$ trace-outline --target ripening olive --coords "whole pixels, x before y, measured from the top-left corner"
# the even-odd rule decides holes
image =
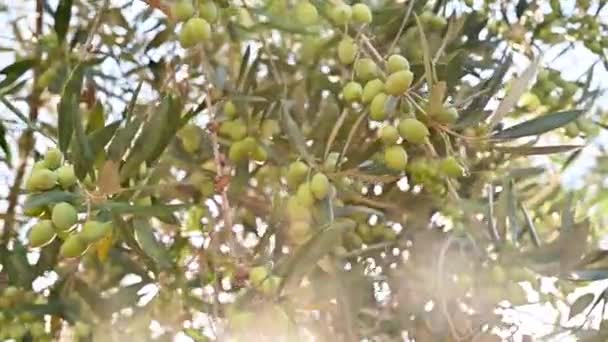
[[[236,141],[242,140],[246,137],[247,133],[247,126],[241,119],[237,119],[232,121],[226,121],[221,124],[219,129],[219,133],[223,135],[228,136],[231,140]]]
[[[376,78],[378,74],[378,70],[377,66],[374,61],[369,58],[361,58],[355,62],[355,73],[356,77],[364,81],[367,81]]]
[[[387,145],[393,145],[397,142],[399,138],[399,134],[398,129],[391,125],[387,125],[387,126],[382,127],[379,132],[379,137],[384,144]]]
[[[438,121],[442,123],[449,124],[455,123],[458,119],[459,115],[457,111],[454,107],[447,107],[442,110],[433,117]]]
[[[34,248],[43,246],[47,244],[53,240],[56,234],[52,221],[48,220],[42,220],[33,226],[30,231],[28,237],[29,241],[29,245]]]
[[[208,22],[210,23],[214,23],[218,18],[219,14],[218,8],[214,1],[208,0],[203,0],[199,1],[199,16],[204,19]]]
[[[88,220],[90,221],[85,222],[82,229],[80,236],[85,243],[94,243],[108,235],[112,229],[111,222],[101,222],[93,220]]]
[[[356,57],[358,52],[358,48],[354,40],[350,37],[346,36],[339,42],[337,50],[338,50],[338,58],[341,64],[348,65],[352,64]]]
[[[343,25],[347,24],[350,20],[352,15],[352,10],[350,6],[344,3],[340,2],[332,7],[330,10],[330,16],[334,23],[338,25]]]
[[[404,94],[409,88],[413,80],[413,73],[408,70],[401,70],[389,75],[386,80],[385,85],[385,91],[389,94],[397,96]]]
[[[409,118],[401,121],[398,126],[399,134],[407,141],[414,144],[420,144],[424,142],[429,135],[429,131],[425,124],[416,119]]]
[[[56,186],[58,177],[53,171],[46,169],[41,169],[33,171],[26,183],[26,189],[29,191],[42,191],[51,189]]]
[[[359,3],[352,6],[352,18],[355,23],[362,24],[368,24],[372,22],[373,16],[372,18],[372,13],[370,9],[367,5],[362,3]]]
[[[362,96],[362,102],[365,103],[369,103],[373,100],[375,96],[384,91],[384,83],[379,79],[374,79],[369,81],[365,84],[365,85],[363,89]]]
[[[249,280],[253,286],[257,288],[262,285],[263,281],[267,279],[269,275],[267,268],[264,266],[256,266],[251,269],[249,273]]]
[[[63,165],[55,171],[57,178],[58,182],[63,189],[68,189],[76,184],[77,180],[74,169],[72,165]]]
[[[229,100],[228,102],[227,100],[223,107],[224,113],[226,116],[228,118],[232,120],[232,119],[236,119],[238,115],[237,110],[235,104],[231,101]]]
[[[321,173],[316,173],[312,178],[310,182],[310,189],[316,199],[321,200],[327,197],[330,189],[330,184],[329,180],[325,174]]]
[[[463,176],[463,168],[454,157],[447,157],[439,162],[438,168],[441,173],[449,177],[455,178]]]
[[[311,231],[310,230],[310,223],[303,221],[298,221],[290,223],[289,228],[287,234],[290,242],[297,245],[301,245],[305,243],[309,240]]]
[[[351,81],[346,84],[343,89],[342,93],[344,100],[348,102],[352,102],[360,100],[362,95],[363,90],[361,85],[357,82]]]
[[[190,18],[194,15],[194,8],[192,4],[191,0],[180,0],[176,2],[171,6],[171,13],[174,19],[179,22],[188,20]]]
[[[62,257],[69,258],[77,257],[83,254],[87,247],[87,244],[82,240],[78,234],[73,234],[69,236],[63,243],[60,248],[60,254]]]
[[[70,204],[66,202],[62,202],[57,204],[53,207],[51,217],[53,224],[57,230],[62,231],[69,230],[78,220],[77,216],[77,212],[75,208]]]
[[[387,167],[393,170],[398,171],[404,171],[407,165],[408,157],[406,151],[402,148],[404,147],[397,145],[385,148],[384,155],[384,160]]]
[[[398,71],[406,70],[410,70],[410,65],[408,60],[404,57],[400,55],[391,55],[388,59],[386,64],[388,73],[392,74]]]
[[[44,163],[47,169],[54,170],[56,169],[61,165],[63,158],[63,156],[60,150],[55,148],[53,148],[48,150],[44,158]]]
[[[385,109],[385,105],[387,100],[387,95],[383,93],[378,93],[373,99],[370,105],[370,117],[372,120],[381,121],[386,119],[387,113]]]
[[[286,176],[288,185],[293,188],[294,188],[304,180],[309,172],[309,168],[306,164],[301,161],[295,161],[289,165]]]
[[[310,183],[306,182],[301,184],[298,188],[296,193],[296,197],[299,203],[303,206],[309,208],[313,205],[315,201],[315,197],[312,192]]]
[[[179,38],[181,45],[185,48],[190,48],[201,42],[208,40],[211,36],[211,28],[209,24],[205,19],[199,18],[190,18],[184,25],[180,33]]]
[[[302,24],[307,25],[311,25],[316,23],[318,19],[318,13],[316,7],[307,1],[299,1],[295,8],[295,15],[297,20]]]

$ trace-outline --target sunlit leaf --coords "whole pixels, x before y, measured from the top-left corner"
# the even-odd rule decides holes
[[[544,115],[508,128],[498,132],[491,137],[495,139],[514,139],[524,137],[538,135],[550,131],[563,126],[575,120],[582,115],[584,111],[580,110],[573,110],[569,111],[559,112]]]

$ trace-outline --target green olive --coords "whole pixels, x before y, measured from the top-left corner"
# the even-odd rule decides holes
[[[389,74],[391,74],[404,70],[410,70],[410,65],[408,60],[404,57],[400,55],[392,55],[388,58],[387,63],[387,70]]]
[[[355,62],[355,76],[363,81],[367,81],[376,78],[378,74],[378,70],[377,66],[374,61],[369,58],[361,58]]]
[[[453,178],[457,178],[463,176],[463,169],[457,160],[453,157],[447,157],[439,162],[439,171],[443,174],[449,177]]]
[[[399,134],[407,141],[414,144],[420,144],[424,142],[429,135],[429,131],[425,124],[416,119],[408,118],[400,122],[398,126]]]
[[[344,3],[340,2],[332,7],[330,10],[330,16],[334,23],[338,25],[343,25],[347,24],[350,20],[352,15],[352,10],[350,6]]]
[[[407,166],[408,156],[406,152],[403,148],[404,147],[397,145],[385,148],[384,156],[384,160],[387,167],[393,170],[397,171],[401,171],[405,170],[406,166]]]
[[[60,256],[67,258],[72,258],[77,257],[83,254],[87,248],[87,244],[82,240],[78,234],[73,234],[69,236],[63,243],[60,248]]]
[[[52,210],[51,219],[56,229],[60,231],[64,231],[68,230],[75,225],[78,219],[78,214],[75,208],[70,204],[66,202],[62,202],[55,205]]]
[[[174,19],[179,22],[189,20],[194,14],[194,8],[190,0],[180,0],[176,2],[171,6],[171,13]]]
[[[277,276],[268,276],[262,283],[260,289],[261,292],[268,296],[272,295],[276,293],[280,287],[281,283],[281,278]]]
[[[310,182],[310,189],[316,199],[321,200],[327,197],[330,189],[330,184],[329,180],[325,174],[321,173],[316,173],[312,178]]]
[[[385,91],[389,94],[397,96],[404,94],[409,88],[413,80],[413,73],[408,70],[403,70],[390,74],[386,80],[385,85]]]
[[[352,18],[355,23],[362,24],[367,24],[371,23],[373,19],[371,10],[370,9],[367,5],[362,3],[359,3],[352,6]]]
[[[301,245],[307,242],[310,238],[310,234],[311,232],[309,223],[304,221],[297,221],[291,223],[287,234],[290,242],[297,245]]]
[[[54,239],[56,234],[52,221],[48,220],[42,220],[33,226],[30,231],[28,236],[29,240],[29,245],[34,248],[43,246],[49,243]]]
[[[207,0],[200,0],[199,3],[199,16],[204,19],[208,22],[210,23],[214,23],[218,19],[219,15],[219,11],[217,5],[213,2],[215,1]]]
[[[232,101],[229,100],[228,102],[227,100],[223,107],[224,113],[229,119],[236,119],[238,116],[237,109],[235,105]]]
[[[286,176],[287,182],[290,187],[294,188],[302,182],[306,177],[309,171],[309,167],[304,163],[300,161],[297,161],[290,164],[288,168]]]
[[[44,158],[44,163],[47,169],[54,170],[61,166],[63,160],[63,156],[60,150],[55,148],[53,148],[48,150]]]
[[[301,24],[306,25],[311,25],[316,23],[318,19],[318,13],[316,7],[308,1],[299,1],[295,8],[295,17]]]
[[[370,117],[372,120],[379,121],[385,120],[387,116],[387,113],[385,108],[386,102],[388,98],[386,94],[382,93],[378,93],[373,99],[370,105]]]
[[[42,191],[49,190],[56,186],[58,178],[56,173],[50,170],[46,169],[39,169],[33,171],[26,183],[26,189],[29,191]]]
[[[112,229],[111,222],[101,222],[93,220],[88,220],[90,221],[85,222],[81,231],[80,236],[85,243],[93,243],[99,241],[110,233]]]
[[[343,97],[346,102],[354,102],[360,100],[362,95],[363,90],[361,85],[357,82],[351,81],[344,86],[342,93]]]
[[[383,82],[379,79],[375,79],[368,81],[365,85],[363,89],[362,96],[362,102],[365,103],[369,103],[373,100],[375,96],[384,91],[384,82]]]
[[[435,119],[440,122],[446,124],[451,124],[455,123],[458,119],[459,115],[457,111],[454,107],[447,107],[442,110],[434,116]]]
[[[301,204],[295,196],[293,196],[288,198],[287,203],[286,212],[287,210],[287,215],[290,221],[295,222],[299,221],[304,222],[310,222],[311,216],[309,209]]]
[[[249,273],[249,280],[254,287],[259,288],[262,284],[268,277],[269,276],[268,269],[264,266],[256,266],[251,269]]]
[[[67,189],[71,188],[75,183],[76,185],[77,180],[74,169],[72,165],[63,165],[55,171],[57,175],[58,184],[59,183],[63,189]]]
[[[358,48],[354,40],[350,37],[346,36],[338,43],[337,52],[338,50],[338,58],[341,64],[348,65],[352,64],[356,57],[358,52]]]
[[[184,25],[180,33],[179,38],[181,45],[185,48],[189,48],[193,47],[199,43],[209,40],[211,36],[211,28],[209,24],[205,19],[199,18],[190,18]]]
[[[384,144],[387,145],[393,145],[398,142],[399,137],[399,133],[398,129],[391,125],[387,125],[387,126],[382,127],[379,132],[379,137]]]
[[[307,183],[302,183],[298,188],[296,193],[296,197],[299,203],[303,206],[309,208],[315,203],[315,197],[311,189],[311,187],[310,183],[306,182]]]

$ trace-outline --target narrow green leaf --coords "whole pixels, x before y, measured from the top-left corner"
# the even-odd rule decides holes
[[[587,293],[577,298],[574,302],[570,307],[568,318],[569,319],[583,312],[593,301],[595,297],[596,296],[592,293]]]
[[[128,119],[126,120],[130,120],[132,116],[139,94],[143,85],[144,81],[143,80],[138,83],[138,85],[136,89],[135,89],[128,105],[125,109],[124,115],[122,115]]]
[[[0,89],[4,88],[10,85],[18,79],[25,73],[36,65],[37,61],[36,59],[24,59],[15,62],[12,64],[0,70],[0,75],[5,75],[4,79],[0,83]]]
[[[110,141],[114,136],[117,130],[121,124],[123,120],[118,120],[112,123],[111,123],[106,126],[96,130],[92,132],[88,135],[88,138],[93,156],[96,157]]]
[[[113,140],[108,148],[108,153],[109,159],[116,161],[121,161],[124,155],[127,150],[131,145],[135,136],[139,130],[142,124],[142,122],[138,117],[131,122],[127,123],[125,127],[118,129]]]
[[[113,214],[131,214],[146,217],[156,217],[173,214],[174,212],[190,207],[186,204],[181,204],[165,205],[161,204],[155,205],[133,205],[123,202],[106,201],[105,203],[95,207],[96,209],[109,211]]]
[[[284,129],[288,136],[290,142],[303,157],[309,165],[316,165],[313,157],[308,150],[306,143],[306,139],[301,131],[299,126],[290,114],[286,104],[282,104],[282,108],[281,123]]]
[[[154,229],[147,220],[138,218],[133,221],[135,236],[135,238],[141,248],[148,256],[154,260],[161,269],[171,268],[172,263],[168,253],[164,246],[159,242],[153,232]]]
[[[569,274],[568,279],[575,281],[584,281],[584,282],[601,280],[608,279],[608,268],[599,268],[595,269],[583,270],[578,270],[574,271]]]
[[[524,156],[533,155],[545,155],[550,154],[561,153],[577,149],[584,147],[583,145],[557,145],[553,146],[518,146],[514,147],[508,146],[495,146],[495,149],[502,152],[511,154]]]
[[[86,133],[88,134],[103,127],[105,123],[105,117],[104,110],[103,106],[100,101],[97,101],[92,109],[88,112],[88,118],[86,128]]]
[[[520,203],[520,208],[522,211],[526,224],[526,228],[528,229],[532,241],[536,247],[540,247],[541,243],[536,227],[528,211],[525,207],[521,201]]]
[[[495,139],[514,139],[528,136],[532,136],[541,134],[563,126],[577,119],[583,112],[582,110],[572,110],[570,111],[566,111],[549,114],[521,123],[498,132],[491,137]]]
[[[62,91],[61,98],[58,107],[58,137],[60,150],[65,154],[67,154],[74,131],[74,124],[77,119],[75,116],[79,115],[79,101],[83,82],[84,70],[82,65],[78,65],[75,69],[71,71]]]
[[[3,123],[0,120],[0,147],[4,152],[6,161],[9,166],[12,164],[12,153],[10,148],[6,139],[6,129]]]
[[[54,29],[60,42],[65,39],[67,32],[69,28],[69,24],[71,16],[72,0],[60,0],[54,15]]]
[[[75,193],[58,190],[53,190],[47,192],[35,194],[30,195],[26,200],[24,206],[25,210],[42,207],[61,202],[65,202],[76,203],[81,198]]]
[[[82,119],[82,115],[80,111],[71,116],[74,120],[73,127],[74,125],[75,135],[75,147],[70,155],[74,167],[75,173],[78,179],[83,180],[87,174],[91,172],[93,167],[94,157],[89,141],[87,137]]]
[[[432,88],[436,77],[434,74],[433,66],[431,62],[431,58],[429,46],[428,41],[425,34],[424,28],[417,15],[415,13],[414,16],[418,30],[420,39],[421,47],[423,51],[423,57],[425,73],[426,80],[428,88]]]

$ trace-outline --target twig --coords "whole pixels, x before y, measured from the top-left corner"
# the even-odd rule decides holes
[[[149,7],[157,9],[164,13],[169,19],[172,19],[172,14],[170,8],[166,5],[165,5],[159,0],[141,0],[145,3],[146,3]]]
[[[414,4],[416,0],[409,0],[410,2],[407,9],[406,13],[401,23],[401,25],[396,36],[395,37],[387,51],[387,55],[391,53],[391,52],[394,48],[399,40],[401,36],[413,9]]]
[[[7,197],[8,203],[3,229],[1,243],[3,248],[6,244],[14,227],[15,221],[15,212],[19,196],[19,192],[24,178],[27,165],[28,158],[34,147],[34,136],[32,128],[28,128],[23,134],[22,139],[27,142],[23,148],[21,155],[22,160],[16,172],[14,180]],[[39,65],[34,68],[32,91],[29,101],[29,122],[34,123],[37,119],[39,111],[40,93],[37,87],[37,81],[40,75],[40,67]],[[37,12],[35,35],[38,39],[43,33],[43,26],[44,4],[44,0],[36,0],[36,14]],[[36,52],[38,56],[42,53],[38,46]]]

